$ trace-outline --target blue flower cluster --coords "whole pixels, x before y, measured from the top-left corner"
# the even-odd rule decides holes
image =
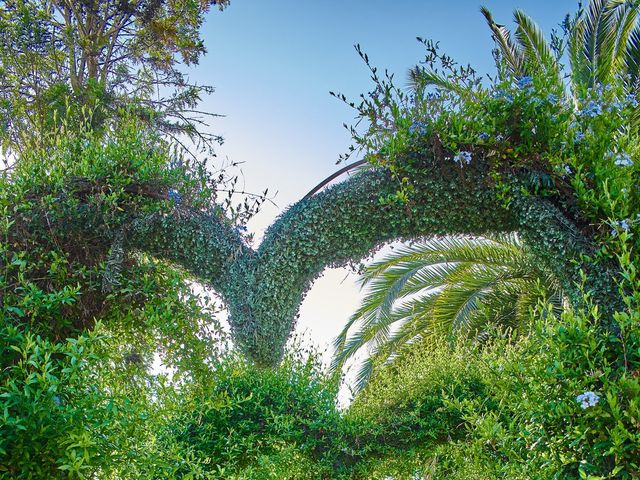
[[[613,226],[615,227],[611,230],[611,233],[612,237],[616,237],[618,233],[618,229],[622,229],[623,231],[627,232],[630,230],[630,226],[629,222],[625,219],[622,220],[617,222],[614,222]]]
[[[602,113],[602,107],[599,103],[592,100],[584,107],[580,113],[581,116],[591,117],[592,118],[596,117]]]
[[[482,141],[485,141],[489,139],[489,134],[485,132],[483,132],[478,135],[478,139]]]
[[[471,152],[465,151],[460,151],[453,159],[453,160],[461,165],[466,164],[470,164],[472,159],[472,155]]]
[[[494,99],[503,99],[509,102],[513,102],[513,96],[505,91],[501,89],[495,91],[492,95]]]
[[[416,134],[421,135],[425,135],[427,132],[427,125],[423,122],[418,121],[414,121],[410,127],[409,126],[408,132],[413,135]]]
[[[181,196],[179,192],[175,189],[169,189],[167,194],[167,198],[172,201],[177,205],[179,205],[181,201]]]
[[[630,94],[625,97],[625,99],[626,103],[633,108],[635,108],[638,106],[638,102],[635,96],[636,95]]]
[[[593,392],[588,391],[576,397],[576,401],[580,403],[582,409],[586,409],[594,406],[600,401],[600,397]]]
[[[579,131],[576,131],[574,135],[574,142],[577,143],[583,140],[585,136],[583,132]]]
[[[633,162],[629,154],[625,153],[621,153],[616,156],[614,163],[617,166],[623,167],[632,166]]]
[[[628,107],[635,108],[638,106],[638,102],[634,95],[628,94],[622,101],[618,100],[610,104],[609,109],[610,111],[617,110],[622,110]]]
[[[528,76],[524,76],[520,78],[519,78],[517,82],[518,87],[521,89],[527,88],[532,86],[533,82],[533,81],[532,77]]]

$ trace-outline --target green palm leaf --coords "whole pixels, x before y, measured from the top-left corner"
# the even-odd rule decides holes
[[[621,0],[609,0],[605,5],[602,23],[602,41],[600,47],[600,61],[598,66],[597,77],[600,82],[609,82],[616,74],[624,71],[626,66],[625,57],[627,53],[627,46],[632,32],[637,22],[637,17],[638,7],[630,2]]]
[[[459,83],[452,79],[431,70],[426,69],[420,66],[416,66],[408,70],[408,84],[411,89],[416,91],[427,86],[434,86],[443,90],[455,93],[462,95],[469,92],[469,90]]]
[[[486,7],[482,6],[480,10],[486,20],[488,25],[492,32],[494,40],[498,46],[501,54],[511,73],[516,76],[523,76],[525,73],[524,67],[525,67],[524,55],[520,47],[513,40],[509,31],[503,25],[499,25],[494,21],[491,13]]]
[[[559,67],[550,47],[538,25],[521,10],[514,11],[514,19],[517,25],[515,35],[524,53],[525,68],[529,74],[531,68],[542,68],[549,73],[554,73],[557,77],[559,74]]]
[[[509,328],[523,328],[528,322],[530,309],[544,298],[560,309],[563,301],[559,284],[550,273],[533,261],[526,248],[515,234],[486,237],[449,236],[435,238],[397,248],[390,254],[367,267],[360,283],[367,292],[360,307],[349,320],[334,343],[335,351],[331,366],[334,371],[340,371],[345,363],[356,355],[367,354],[357,373],[356,389],[362,388],[378,366],[390,362],[407,346],[435,335],[456,338],[481,338],[491,324]]]

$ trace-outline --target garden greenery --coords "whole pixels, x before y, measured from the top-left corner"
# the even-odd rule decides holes
[[[14,170],[0,179],[0,295],[3,321],[0,330],[0,477],[5,478],[386,478],[636,478],[640,473],[639,408],[640,334],[638,318],[637,239],[640,214],[637,163],[639,143],[633,120],[638,107],[632,80],[622,74],[568,86],[561,82],[561,40],[554,58],[538,55],[548,68],[534,68],[533,60],[546,44],[531,47],[526,75],[515,74],[502,57],[496,79],[484,85],[469,68],[458,68],[429,42],[426,64],[413,72],[414,90],[408,94],[372,69],[376,87],[358,108],[369,128],[353,137],[372,167],[291,207],[269,228],[259,249],[252,250],[216,200],[215,182],[204,166],[184,162],[163,141],[133,121],[107,133],[61,135],[43,149],[25,152]],[[385,241],[432,235],[502,233],[518,231],[534,257],[556,276],[573,305],[557,318],[545,307],[532,312],[533,331],[519,340],[499,331],[482,347],[417,343],[389,366],[383,366],[346,412],[335,409],[336,383],[322,374],[312,354],[285,356],[285,346],[305,292],[324,268],[360,260]],[[228,306],[232,337],[244,356],[229,353],[215,318],[215,308],[189,287],[192,277],[212,287]],[[175,374],[152,375],[148,364],[158,354]],[[595,0],[568,32],[596,10],[623,5]],[[518,26],[536,34],[523,16]]]
[[[367,350],[367,358],[361,361],[354,388],[361,389],[372,374],[374,365],[390,361],[405,348],[417,342],[428,342],[434,337],[446,337],[453,341],[485,342],[495,326],[528,333],[531,321],[531,309],[541,302],[551,305],[554,313],[559,313],[564,306],[564,298],[558,283],[542,264],[531,256],[516,234],[479,237],[450,236],[425,239],[407,246],[396,247],[381,259],[366,266],[360,282],[367,292],[359,308],[349,319],[334,342],[335,353],[331,366],[332,370],[342,369],[349,360]]]

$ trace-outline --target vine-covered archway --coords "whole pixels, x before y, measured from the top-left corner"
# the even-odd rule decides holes
[[[508,206],[498,196],[483,159],[479,157],[471,165],[463,167],[447,160],[425,159],[421,173],[411,180],[416,193],[408,204],[380,202],[397,190],[397,183],[384,168],[367,170],[293,205],[270,226],[259,249],[254,250],[245,245],[235,228],[214,217],[179,207],[169,214],[155,215],[135,220],[127,240],[127,245],[180,264],[220,293],[227,305],[234,339],[253,360],[262,365],[276,365],[282,357],[285,344],[295,324],[300,304],[316,277],[328,266],[341,266],[365,257],[384,242],[434,235],[461,234],[481,235],[485,233],[519,231],[536,256],[555,273],[574,302],[580,302],[581,269],[586,268],[582,256],[592,254],[591,242],[560,210],[546,200],[525,194],[512,198]],[[608,273],[600,271],[587,274],[585,288],[612,300],[615,288]]]

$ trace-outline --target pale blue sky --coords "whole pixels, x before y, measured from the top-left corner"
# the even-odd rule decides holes
[[[248,226],[258,234],[283,208],[301,198],[321,180],[336,170],[338,154],[345,152],[350,140],[342,124],[351,122],[354,116],[350,109],[328,94],[331,89],[354,99],[371,88],[368,71],[355,52],[353,45],[359,43],[375,65],[395,73],[400,84],[404,84],[407,69],[423,58],[425,49],[414,39],[418,36],[439,41],[442,49],[460,63],[470,63],[481,73],[493,73],[492,42],[489,31],[479,10],[481,3],[477,0],[316,0],[233,0],[227,10],[210,14],[203,31],[208,53],[192,72],[192,81],[214,85],[217,91],[203,102],[202,109],[227,116],[213,122],[212,131],[225,136],[225,144],[218,149],[219,157],[242,162],[247,190],[258,192],[267,188],[279,192],[275,200],[279,207],[267,206]],[[331,271],[315,284],[301,311],[300,327],[310,329],[315,341],[323,346],[335,336],[358,303],[358,290],[351,275],[343,282],[345,271]],[[566,13],[575,11],[578,2],[573,0],[488,0],[482,3],[492,11],[497,22],[512,25],[512,11],[519,7],[536,20],[547,34],[562,21]]]

